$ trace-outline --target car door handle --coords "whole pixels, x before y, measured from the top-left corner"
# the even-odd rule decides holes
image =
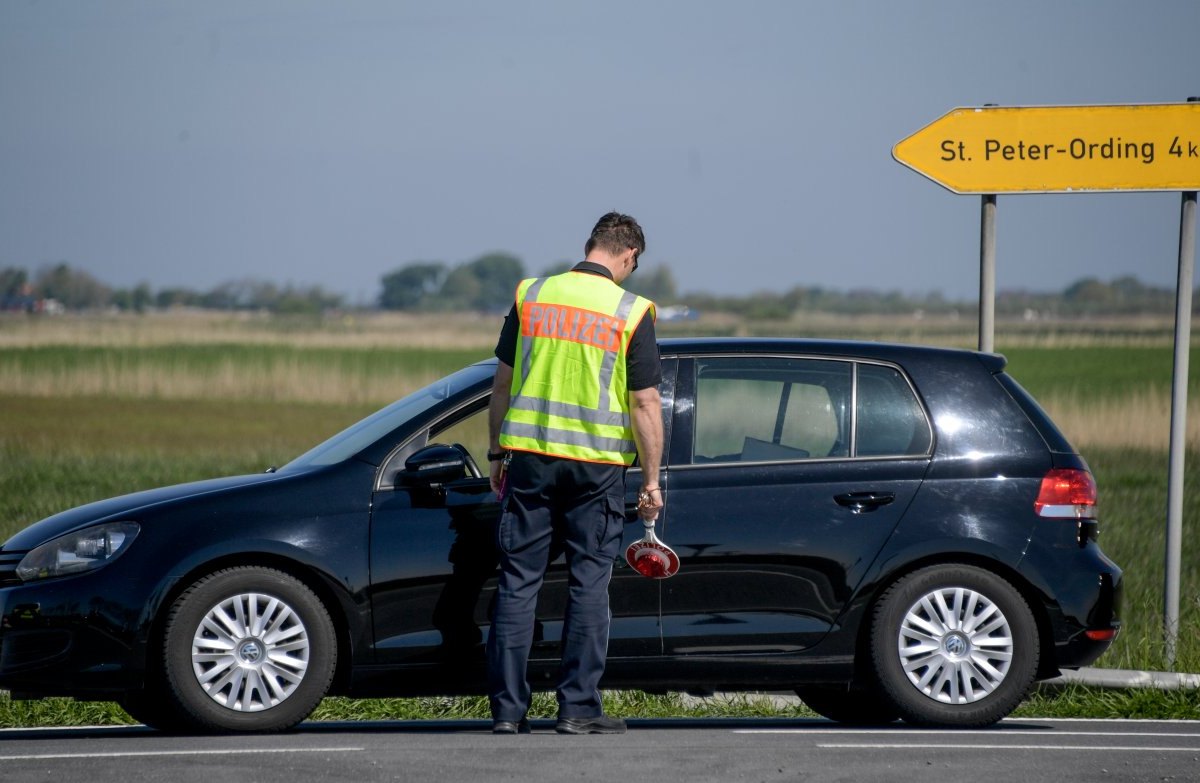
[[[840,505],[847,507],[854,513],[862,513],[876,510],[878,508],[891,503],[896,499],[893,492],[855,492],[835,496],[834,500]]]

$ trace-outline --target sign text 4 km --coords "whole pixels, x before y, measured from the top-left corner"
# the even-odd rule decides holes
[[[893,147],[893,158],[957,193],[1081,192],[1079,191],[1200,190],[1200,103],[1048,107],[988,107],[955,109]]]

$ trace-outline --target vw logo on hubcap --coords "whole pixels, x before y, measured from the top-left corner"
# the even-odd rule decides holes
[[[245,662],[252,663],[256,663],[262,655],[262,650],[258,642],[251,640],[245,642],[240,649],[240,656]]]
[[[947,653],[953,656],[963,656],[967,651],[968,646],[966,640],[958,634],[947,636],[945,643],[945,649]]]

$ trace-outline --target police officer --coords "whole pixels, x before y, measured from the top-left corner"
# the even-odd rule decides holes
[[[494,733],[527,733],[530,690],[525,674],[533,637],[536,601],[549,560],[552,540],[563,544],[569,573],[569,592],[563,631],[556,731],[567,734],[624,733],[625,721],[604,715],[597,685],[604,671],[610,623],[608,586],[614,561],[619,555],[624,522],[625,470],[638,457],[643,477],[638,510],[644,519],[656,519],[663,504],[659,475],[663,436],[660,395],[661,369],[654,331],[654,303],[618,287],[636,269],[645,245],[642,229],[632,217],[614,212],[600,218],[585,246],[585,259],[565,274],[522,281],[496,347],[498,362],[489,409],[491,484],[502,497],[503,512],[496,530],[501,572],[487,650],[490,700]]]

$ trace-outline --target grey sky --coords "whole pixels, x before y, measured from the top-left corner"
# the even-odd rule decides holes
[[[1019,0],[988,2],[260,2],[35,2],[0,0],[0,266],[30,267],[63,260],[115,285],[207,287],[240,276],[326,286],[362,301],[375,296],[381,274],[414,260],[464,261],[494,249],[513,251],[531,271],[578,256],[594,219],[612,207],[636,215],[648,233],[646,264],[669,263],[683,289],[738,293],[803,285],[929,291],[970,298],[977,292],[979,198],[951,194],[891,160],[891,145],[956,106],[1172,102],[1200,93],[1196,48],[1200,1],[1063,2]],[[1054,291],[1085,275],[1135,274],[1145,281],[1173,286],[1178,236],[1179,194],[1001,196],[998,217],[998,286]]]

